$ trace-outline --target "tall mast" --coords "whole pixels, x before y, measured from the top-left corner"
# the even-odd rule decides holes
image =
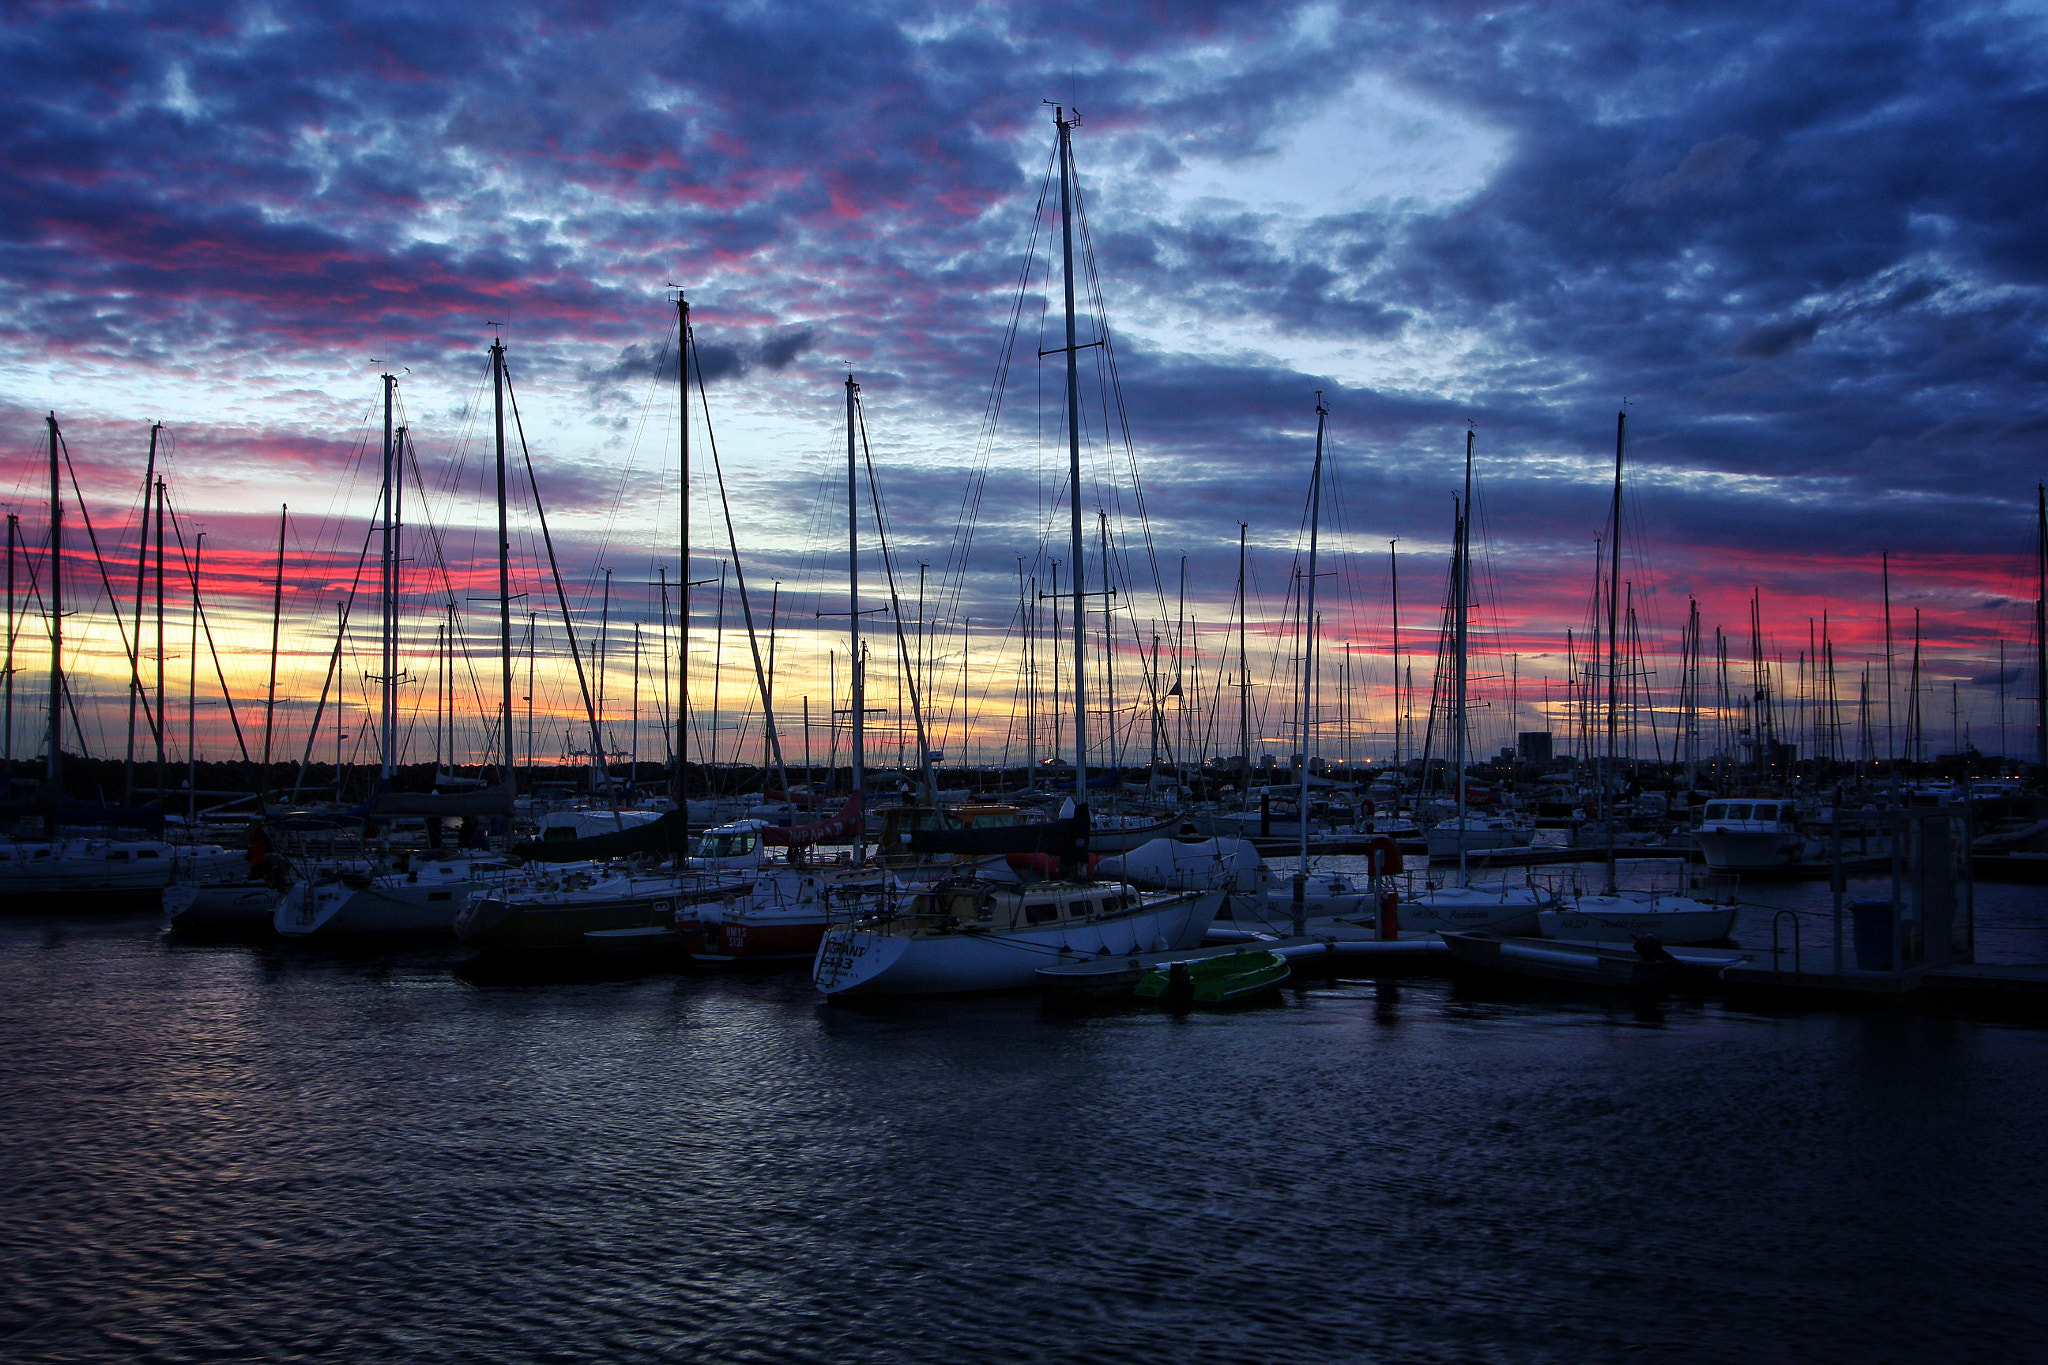
[[[1298,937],[1305,933],[1305,890],[1310,844],[1310,764],[1313,732],[1312,715],[1315,666],[1316,593],[1319,539],[1320,486],[1323,464],[1327,409],[1318,391],[1316,406],[1318,421],[1310,490],[1310,530],[1306,585],[1304,593],[1303,646],[1300,697],[1300,732],[1302,744],[1298,792],[1299,862],[1293,881],[1293,933]]]
[[[860,626],[857,464],[857,399],[860,388],[850,372],[845,381],[847,461],[849,618],[851,774],[851,794],[859,811],[864,793],[864,737],[865,693]],[[853,840],[854,862],[859,865],[865,859],[864,816],[856,819]]]
[[[388,782],[395,769],[395,715],[393,678],[396,652],[394,643],[396,574],[394,448],[393,410],[395,377],[388,373],[381,376],[383,391],[383,450],[381,471],[383,514],[381,529],[380,602],[381,606],[379,724],[380,777]]]
[[[675,300],[678,318],[679,549],[677,690],[672,795],[677,808],[685,813],[684,829],[687,833],[686,738],[690,700],[688,677],[688,661],[690,626],[690,440],[688,354],[690,339],[689,306],[683,291],[678,288]]]
[[[1087,706],[1085,682],[1085,563],[1081,513],[1077,344],[1073,238],[1071,122],[1065,119],[1063,109],[1056,107],[1061,198],[1066,374],[1066,413],[1069,444],[1070,548],[1073,607],[1073,668],[1075,779],[1074,814],[1086,829],[1088,818]]]
[[[155,544],[156,566],[155,605],[156,629],[156,702],[154,731],[156,744],[157,800],[160,804],[167,803],[166,730],[168,721],[165,687],[165,557],[164,530],[166,491],[164,480],[159,475],[155,483]]]
[[[265,806],[263,794],[269,783],[276,700],[277,662],[281,625],[281,607],[288,510],[288,505],[281,505],[276,577],[274,583],[272,632],[270,649],[262,764],[258,781],[257,803],[260,812]]]
[[[1601,803],[1608,853],[1605,876],[1605,889],[1610,896],[1616,892],[1616,871],[1614,861],[1613,816],[1610,810],[1610,787],[1617,754],[1619,632],[1619,571],[1622,506],[1622,488],[1626,409],[1617,412],[1615,464],[1609,543],[1608,622],[1608,687],[1606,764],[1602,772]]]
[[[61,717],[63,682],[61,658],[63,605],[62,514],[59,469],[59,428],[52,411],[47,418],[48,431],[50,627],[51,653],[49,678],[47,727],[48,749],[46,772],[47,781],[54,787],[61,782]]]
[[[7,780],[11,783],[14,754],[14,703],[15,675],[14,658],[16,606],[16,550],[19,537],[19,517],[11,512],[7,517],[6,614],[4,717],[4,759]]]
[[[492,365],[498,578],[499,640],[501,695],[500,715],[503,780],[509,790],[516,793],[515,758],[513,742],[513,678],[507,473],[504,409],[505,355],[501,337],[494,337],[490,350]]]
[[[1248,808],[1252,763],[1250,752],[1249,691],[1247,629],[1248,607],[1246,568],[1246,547],[1248,523],[1240,522],[1240,538],[1237,586],[1239,625],[1238,635],[1239,655],[1239,743],[1241,758],[1242,803]]]
[[[137,712],[142,690],[140,659],[144,602],[146,591],[151,502],[155,479],[154,469],[161,423],[151,425],[145,476],[144,495],[139,524],[134,624],[130,650],[131,668],[124,777],[124,804],[132,804],[134,788],[135,739]]]
[[[1401,663],[1399,625],[1398,560],[1395,548],[1397,540],[1390,540],[1389,547],[1391,615],[1392,633],[1393,704],[1394,708],[1393,729],[1393,764],[1398,774],[1401,763],[1402,718]]]
[[[1463,494],[1456,531],[1454,591],[1455,616],[1454,627],[1455,718],[1454,745],[1458,817],[1457,843],[1461,884],[1468,881],[1467,851],[1468,829],[1468,712],[1470,548],[1473,452],[1476,432],[1468,426],[1464,471]]]
[[[2035,604],[2035,642],[2037,675],[2036,696],[2036,764],[2048,768],[2048,485],[2037,485],[2037,596]]]

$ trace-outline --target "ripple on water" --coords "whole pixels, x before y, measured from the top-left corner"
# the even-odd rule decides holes
[[[469,1361],[1533,1361],[1957,1359],[1956,1323],[1985,1359],[2022,1359],[2048,1328],[2030,1247],[2045,1194],[2032,1138],[2048,1114],[2048,1035],[2032,1029],[1860,1014],[1755,1015],[1693,1000],[1658,1008],[1412,981],[1315,983],[1270,1008],[1178,1017],[1144,1010],[1063,1017],[1025,998],[823,1006],[800,973],[481,982],[441,949],[323,953],[298,945],[172,945],[143,918],[0,922],[1,1208],[0,1343],[9,1359],[197,1361],[262,1358]]]

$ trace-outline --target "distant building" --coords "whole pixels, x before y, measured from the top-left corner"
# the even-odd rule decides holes
[[[1549,732],[1522,732],[1518,734],[1517,755],[1522,762],[1545,767],[1553,761],[1553,735]]]

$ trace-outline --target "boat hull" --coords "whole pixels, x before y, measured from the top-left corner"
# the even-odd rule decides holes
[[[1696,837],[1706,866],[1715,870],[1741,870],[1784,867],[1796,860],[1804,843],[1798,835],[1781,831],[1700,831]]]
[[[1019,989],[1035,985],[1037,968],[1058,962],[1198,947],[1226,894],[1219,889],[1178,893],[1147,902],[1141,909],[1106,918],[999,931],[966,930],[937,935],[904,935],[858,924],[836,926],[826,932],[814,962],[814,981],[826,995],[949,994]]]
[[[1538,918],[1542,934],[1547,938],[1580,942],[1627,944],[1642,935],[1653,935],[1669,945],[1694,945],[1720,942],[1731,935],[1737,912],[1734,906],[1715,906],[1683,897],[1623,897],[1583,896],[1571,905],[1543,912]]]
[[[1401,903],[1397,909],[1402,930],[1438,932],[1482,932],[1506,935],[1533,935],[1539,931],[1539,915],[1554,906],[1552,899],[1526,887],[1443,887]]]
[[[202,885],[176,884],[163,891],[163,907],[172,928],[182,931],[252,930],[273,927],[277,909],[283,892],[260,881]]]

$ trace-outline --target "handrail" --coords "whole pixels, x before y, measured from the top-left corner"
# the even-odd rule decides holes
[[[1793,925],[1792,934],[1792,948],[1795,962],[1794,969],[1795,975],[1802,972],[1801,948],[1798,913],[1789,909],[1781,909],[1774,914],[1772,921],[1772,947],[1774,972],[1780,970],[1780,959],[1779,922],[1786,917],[1791,917]]]

